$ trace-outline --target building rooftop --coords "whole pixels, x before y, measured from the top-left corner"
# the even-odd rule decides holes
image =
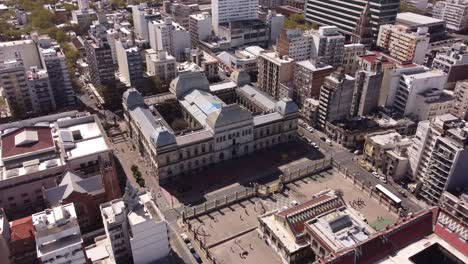
[[[50,127],[46,126],[25,127],[3,134],[1,138],[1,157],[3,162],[9,161],[30,156],[48,152],[55,151],[55,145],[52,136],[52,131]]]
[[[418,26],[434,24],[441,23],[445,23],[445,21],[431,17],[418,14],[410,12],[404,12],[402,13],[398,13],[396,19],[396,23],[398,24],[402,24],[412,26]]]
[[[310,60],[303,60],[305,61],[300,61],[296,62],[296,64],[312,71],[318,71],[323,70],[332,69],[334,68],[330,65],[323,63],[319,63],[317,64]]]
[[[210,91],[213,92],[219,92],[225,90],[229,90],[234,89],[238,86],[237,85],[235,82],[231,81],[226,81],[228,82],[217,83],[209,86]]]
[[[90,259],[92,263],[97,264],[114,264],[115,262],[113,255],[112,248],[109,239],[104,234],[103,236],[97,237],[95,239],[95,243],[85,248],[86,254],[86,256]]]
[[[10,237],[11,241],[21,240],[26,239],[34,239],[35,230],[33,225],[32,216],[28,216],[26,217],[12,221],[10,224],[10,233],[11,231]]]
[[[264,52],[259,55],[268,59],[268,60],[280,65],[283,64],[290,63],[294,61],[293,59],[288,57],[288,56],[279,57],[278,53],[274,52]]]
[[[196,119],[198,123],[205,127],[206,121],[208,115],[217,110],[222,108],[226,104],[215,96],[207,92],[202,91],[198,90],[194,90],[185,95],[184,98],[179,103]]]
[[[94,195],[104,192],[104,189],[101,175],[98,175],[86,178],[82,178],[77,172],[67,171],[64,175],[61,181],[58,186],[45,190],[45,197],[49,204],[53,206],[58,205],[61,201],[65,199],[74,192],[85,194]]]
[[[370,234],[374,233],[373,229],[365,223],[357,212],[352,209],[346,208],[339,209],[336,209],[307,222],[306,225],[307,230],[326,243],[327,247],[331,248],[335,252],[355,245],[368,239]]]
[[[375,143],[379,145],[384,146],[391,144],[394,144],[401,141],[402,137],[401,136],[398,132],[393,131],[388,133],[383,134],[381,133],[377,135],[369,135],[369,138]]]
[[[403,76],[408,77],[409,77],[412,79],[424,79],[429,78],[446,76],[447,74],[440,70],[429,70],[429,71],[410,73],[404,73]]]
[[[246,95],[250,100],[257,104],[263,109],[270,110],[274,110],[276,105],[276,101],[270,96],[250,85],[245,85],[238,89],[240,91]]]

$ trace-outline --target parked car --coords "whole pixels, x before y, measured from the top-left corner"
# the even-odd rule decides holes
[[[193,252],[192,255],[195,259],[197,262],[198,263],[203,263],[201,257],[195,252]]]
[[[187,242],[187,247],[191,253],[195,253],[195,250],[192,244],[189,242],[188,244]]]
[[[379,180],[383,182],[383,183],[387,183],[387,181],[385,177],[381,176],[380,175]]]
[[[354,151],[355,156],[356,155],[358,155],[362,154],[360,150],[358,150]]]
[[[326,141],[326,138],[325,137],[321,137],[319,138],[323,141]]]
[[[307,130],[312,133],[313,131],[314,133],[314,129],[312,127],[308,127]]]
[[[332,146],[332,141],[328,139],[327,138],[325,142],[329,145]]]
[[[186,235],[188,234],[182,233],[180,235],[182,239],[185,243],[189,243],[190,241],[188,236]]]
[[[318,145],[314,142],[312,142],[311,145],[315,148],[317,149],[318,147]]]
[[[375,171],[373,171],[372,174],[373,175],[377,178],[379,178],[380,177],[378,173]]]

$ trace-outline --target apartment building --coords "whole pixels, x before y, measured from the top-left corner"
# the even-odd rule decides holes
[[[463,120],[467,120],[468,118],[468,80],[463,80],[465,81],[460,81],[456,84],[453,97],[454,95],[455,101],[452,110],[452,114]]]
[[[365,116],[374,113],[378,109],[381,87],[383,76],[381,65],[377,63],[377,64],[372,67],[371,70],[360,70],[356,72],[355,77],[355,83],[352,102],[350,112],[351,116]]]
[[[343,59],[342,66],[344,69],[346,74],[348,74],[354,76],[355,73],[358,68],[357,57],[366,54],[366,48],[364,44],[356,43],[358,44],[348,44],[344,45]]]
[[[35,101],[35,97],[29,87],[23,62],[20,58],[16,60],[11,60],[0,62],[0,85],[3,89],[4,96],[13,116],[24,117],[31,115],[39,110]]]
[[[158,20],[162,18],[161,14],[155,8],[148,7],[147,3],[140,3],[137,5],[132,6],[132,11],[133,23],[135,35],[138,38],[145,40],[149,42],[149,22],[153,20]]]
[[[421,65],[424,63],[426,51],[428,50],[429,44],[429,39],[428,29],[423,27],[418,28],[417,32],[413,32],[408,28],[403,26],[387,25],[389,24],[380,26],[380,29],[377,41],[377,46],[385,50],[389,55],[402,62],[413,62]]]
[[[312,54],[312,43],[310,34],[308,32],[304,32],[298,29],[283,29],[280,34],[276,42],[276,50],[280,56],[287,56],[293,59],[298,61],[307,60],[311,58]]]
[[[67,107],[76,105],[75,93],[73,89],[66,58],[64,52],[57,43],[53,43],[50,38],[41,38],[38,42],[38,48],[42,64],[47,71],[56,106],[59,107]]]
[[[416,71],[412,73],[403,73],[401,76],[393,98],[391,105],[395,110],[401,114],[406,116],[415,113],[416,109],[415,99],[417,95],[423,92],[435,88],[432,90],[443,90],[447,80],[447,75],[441,71],[435,70],[425,71],[420,72]]]
[[[167,51],[156,51],[152,49],[148,49],[145,51],[147,70],[146,74],[149,76],[157,76],[164,84],[168,86],[171,81],[175,78],[177,74],[176,67],[176,62],[175,58],[167,53]]]
[[[150,45],[152,49],[156,51],[165,50],[171,55],[175,57],[177,61],[182,61],[184,58],[186,50],[191,48],[191,34],[187,31],[177,23],[172,21],[171,17],[165,17],[164,20],[157,20],[149,22],[149,27]]]
[[[190,3],[190,2],[176,1],[172,2],[170,1],[165,1],[164,4],[164,12],[172,17],[174,21],[178,23],[183,27],[187,29],[189,28],[189,17],[194,14],[200,12],[200,8],[198,4],[195,2]]]
[[[457,81],[465,80],[468,76],[467,74],[468,70],[468,50],[466,45],[462,44],[458,44],[453,46],[449,49],[443,52],[438,52],[433,60],[432,64],[432,68],[444,71],[448,76],[446,88],[453,88]]]
[[[462,31],[468,28],[468,1],[464,0],[448,0],[444,1],[439,1],[435,3],[432,12],[433,17],[439,19],[443,20],[447,22],[447,28],[452,31]]]
[[[30,69],[31,67],[40,66],[41,60],[38,51],[36,47],[36,43],[32,40],[15,40],[17,41],[4,42],[0,42],[0,57],[3,61],[7,61],[21,59],[23,62],[25,69]]]
[[[32,219],[35,231],[35,236],[37,251],[37,257],[40,263],[54,263],[63,264],[67,263],[74,264],[82,264],[87,262],[83,241],[77,219],[76,210],[73,204],[60,205],[32,215]]]
[[[309,98],[318,98],[320,94],[320,88],[323,84],[326,77],[330,75],[334,70],[332,66],[314,61],[308,60],[294,62],[294,66],[293,81],[292,79],[293,98],[300,108],[304,105],[306,100]]]
[[[118,67],[118,74],[120,81],[128,87],[134,87],[138,88],[142,87],[144,83],[143,74],[143,67],[140,53],[140,49],[130,40],[116,40],[116,48]]]
[[[118,263],[126,263],[132,260],[136,264],[153,263],[167,256],[170,252],[169,241],[169,237],[167,223],[162,213],[156,205],[152,196],[148,191],[137,191],[128,186],[123,197],[100,205],[100,209],[104,225],[107,240],[109,240],[110,248],[106,249],[110,252],[112,258]]]
[[[258,78],[257,83],[259,89],[267,93],[276,99],[281,99],[279,98],[280,94],[279,91],[281,83],[293,80],[294,60],[286,56],[280,57],[279,52],[263,52],[258,57]]]
[[[51,112],[56,109],[56,105],[53,92],[50,84],[50,80],[48,74],[46,70],[40,70],[36,67],[32,67],[26,74],[27,82],[30,90],[33,95],[35,103],[34,104],[37,112],[46,114]]]
[[[228,23],[238,21],[254,20],[258,19],[258,1],[254,0],[236,1],[238,0],[213,0],[211,4],[212,23],[215,34],[218,34],[219,26],[222,23]]]
[[[430,120],[436,117],[436,116],[448,113],[451,113],[455,103],[455,99],[452,91],[446,90],[441,90],[437,88],[431,88],[416,95],[414,102],[415,106],[415,111],[411,114],[411,118],[415,120]]]
[[[108,43],[101,41],[97,41],[92,38],[85,39],[86,60],[88,64],[89,68],[89,73],[91,82],[96,85],[111,85],[115,83],[115,73],[114,62],[112,54],[112,50]]]
[[[407,173],[409,165],[408,150],[411,146],[412,142],[409,138],[404,137],[394,130],[388,130],[386,131],[380,131],[366,135],[363,151],[363,160],[372,166],[376,171],[381,170],[386,177],[391,177],[395,180],[403,179]]]
[[[326,78],[324,83],[320,89],[318,121],[318,125],[324,130],[326,123],[342,119],[350,115],[350,111],[353,98],[353,94],[355,83],[355,78],[345,74],[343,69],[338,69]]]
[[[331,66],[336,67],[341,66],[343,62],[344,50],[345,37],[339,32],[337,27],[333,26],[322,26],[316,31],[312,31],[312,58],[320,59],[320,61]]]
[[[468,152],[466,148],[468,140],[468,129],[465,125],[465,122],[450,114],[446,114],[438,116],[432,120],[419,122],[412,148],[410,150],[410,168],[412,173],[413,179],[421,183],[421,188],[419,194],[428,204],[438,204],[441,198],[443,191],[454,191],[458,189],[466,188],[468,182],[466,178],[466,170],[468,169],[465,161],[468,156]]]
[[[371,1],[361,0],[351,2],[347,0],[338,0],[331,2],[324,2],[321,0],[312,0],[306,2],[305,11],[305,17],[306,21],[316,23],[320,25],[336,26],[342,34],[344,34],[347,40],[351,40],[351,36],[355,35],[356,29],[359,24],[358,22],[365,11],[368,4],[372,15],[370,21],[373,40],[376,41],[380,25],[387,24],[394,24],[396,16],[399,10],[400,0],[378,1]]]
[[[8,123],[0,125],[1,137],[0,196],[0,205],[9,214],[17,216],[45,206],[42,188],[51,188],[57,186],[60,178],[66,171],[71,170],[78,172],[82,177],[86,178],[100,174],[104,184],[116,189],[118,185],[112,161],[113,157],[112,150],[102,127],[96,116],[90,115],[79,115],[77,111],[72,111],[15,122]]]
[[[202,13],[190,15],[189,18],[189,27],[188,27],[191,37],[192,48],[193,47],[195,48],[199,46],[198,45],[199,41],[203,41],[207,39],[212,33],[212,19],[211,15],[207,12],[202,12]]]

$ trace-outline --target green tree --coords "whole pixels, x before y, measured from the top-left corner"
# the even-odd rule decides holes
[[[306,21],[303,14],[297,14],[289,16],[285,21],[284,26],[285,29],[299,29],[304,31],[312,29],[318,29],[318,25],[314,23],[310,23],[306,22]]]
[[[406,12],[419,13],[419,12],[415,7],[411,6],[404,2],[401,2],[400,5],[400,12]]]

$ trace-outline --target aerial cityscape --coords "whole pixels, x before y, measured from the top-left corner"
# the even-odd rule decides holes
[[[0,0],[0,264],[376,264],[468,264],[468,0]]]

